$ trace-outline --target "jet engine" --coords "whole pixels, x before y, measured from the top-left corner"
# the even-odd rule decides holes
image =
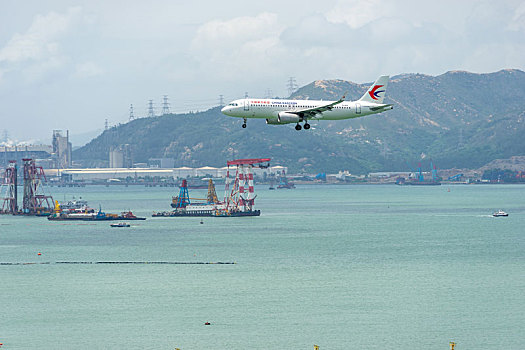
[[[283,112],[279,112],[278,115],[277,120],[280,124],[293,123],[297,123],[301,121],[301,119],[298,115],[291,113]]]
[[[266,119],[266,124],[275,125],[282,124],[276,119]]]

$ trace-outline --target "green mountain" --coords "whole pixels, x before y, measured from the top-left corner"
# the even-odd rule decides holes
[[[408,74],[392,77],[384,103],[392,103],[395,109],[381,114],[351,120],[311,122],[313,129],[296,131],[292,125],[266,125],[264,120],[248,119],[248,129],[241,129],[242,120],[221,115],[219,107],[202,112],[138,119],[110,129],[74,152],[73,158],[84,166],[107,166],[109,148],[130,143],[133,162],[147,162],[148,158],[175,158],[175,166],[224,166],[227,159],[271,157],[273,164],[287,165],[292,172],[336,172],[344,169],[356,174],[363,174],[371,171],[414,170],[418,161],[429,162],[431,158],[439,168],[477,168],[497,158],[525,155],[525,105],[525,72],[518,70],[503,70],[495,73],[482,74],[454,71],[438,76]],[[290,97],[299,98],[335,100],[346,92],[348,101],[358,99],[371,84],[358,84],[341,80],[314,81],[298,90]]]

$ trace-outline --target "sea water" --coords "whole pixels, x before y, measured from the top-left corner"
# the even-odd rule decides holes
[[[456,349],[525,349],[525,295],[525,185],[468,185],[419,187],[386,185],[322,186],[299,186],[295,189],[270,191],[260,184],[256,201],[261,217],[221,218],[202,218],[151,218],[151,212],[167,210],[176,188],[123,187],[47,188],[59,200],[82,196],[91,206],[111,213],[131,209],[136,215],[149,217],[146,221],[134,221],[131,228],[111,228],[108,222],[58,222],[39,217],[0,216],[0,263],[39,263],[0,266],[0,343],[7,349],[313,349],[314,343],[323,349],[448,349],[450,340],[457,343]],[[97,262],[235,262],[231,264],[93,264]],[[493,218],[492,212],[501,208],[511,214],[506,218]],[[205,197],[207,190],[190,190],[191,197]],[[59,264],[55,262],[86,262],[90,264]]]

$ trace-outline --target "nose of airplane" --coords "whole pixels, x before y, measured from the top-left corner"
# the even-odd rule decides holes
[[[229,106],[226,106],[222,108],[221,111],[223,114],[228,114],[226,113],[230,110]]]

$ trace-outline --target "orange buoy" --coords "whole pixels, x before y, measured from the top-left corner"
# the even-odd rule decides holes
[[[42,255],[40,251],[37,255],[40,256]]]
[[[203,324],[207,325],[211,325],[211,323],[207,321]]]

